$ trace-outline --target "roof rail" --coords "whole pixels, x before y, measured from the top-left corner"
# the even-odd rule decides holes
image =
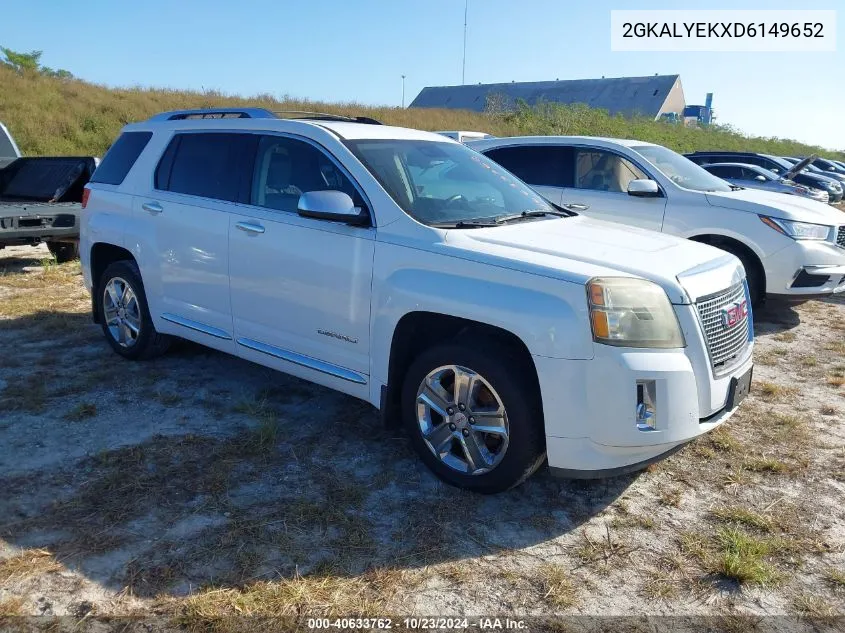
[[[320,120],[331,121],[350,122],[375,125],[382,125],[381,121],[368,117],[352,117],[327,113],[304,111],[291,110],[289,111],[274,111],[273,114],[280,118],[287,118],[311,120]]]
[[[195,119],[247,118],[276,118],[275,114],[263,108],[216,108],[214,109],[194,109],[163,112],[152,116],[148,121],[165,121]]]

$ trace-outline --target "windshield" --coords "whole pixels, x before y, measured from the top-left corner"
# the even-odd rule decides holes
[[[381,184],[399,206],[412,217],[425,224],[453,224],[535,212],[559,213],[537,193],[492,160],[460,144],[445,142],[410,140],[379,140],[346,141],[348,147]]]
[[[783,158],[777,156],[765,155],[761,155],[776,165],[784,171],[788,171],[794,167],[794,164],[788,161]],[[776,173],[783,173],[776,169],[770,164],[766,167]]]
[[[637,146],[630,148],[638,153],[677,185],[686,189],[705,192],[727,192],[732,190],[731,186],[688,159],[663,146],[650,145],[646,146]]]

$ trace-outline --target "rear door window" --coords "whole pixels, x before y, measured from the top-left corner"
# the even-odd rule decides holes
[[[736,177],[732,173],[731,167],[725,166],[707,166],[706,170],[715,176],[725,179],[726,178],[731,178]]]
[[[529,185],[563,187],[572,186],[572,148],[563,146],[545,145],[503,147],[485,152],[486,155]]]
[[[152,136],[152,132],[125,132],[115,142],[108,151],[90,179],[91,182],[115,185],[121,185]]]
[[[251,172],[252,162],[245,160],[257,137],[253,135],[230,133],[184,133],[175,135],[159,163],[155,176],[155,188],[177,193],[233,202],[239,200],[245,173]]]
[[[638,179],[649,179],[646,174],[630,161],[614,153],[595,149],[577,149],[576,157],[575,188],[619,193],[626,192],[631,181]]]
[[[739,168],[741,175],[742,180],[757,180],[761,174],[753,169],[747,168]]]

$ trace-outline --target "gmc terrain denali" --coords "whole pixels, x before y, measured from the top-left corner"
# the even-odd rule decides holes
[[[386,423],[402,420],[420,457],[443,481],[482,492],[503,491],[533,474],[547,454],[550,468],[564,476],[598,477],[636,470],[725,421],[747,393],[751,378],[752,337],[747,286],[740,260],[722,251],[679,238],[588,219],[551,204],[491,160],[441,135],[379,125],[374,120],[321,116],[293,120],[262,110],[167,112],[124,129],[89,183],[82,222],[81,259],[95,317],[114,351],[127,359],[145,359],[165,351],[170,336],[182,337],[363,399],[380,409]]]

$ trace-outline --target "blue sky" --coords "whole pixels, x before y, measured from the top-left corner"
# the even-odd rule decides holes
[[[464,0],[261,0],[221,1],[142,0],[131,4],[112,0],[87,0],[83,3],[60,0],[4,0],[0,25],[0,45],[17,50],[44,50],[42,63],[55,68],[64,68],[89,81],[114,86],[138,85],[192,89],[212,88],[238,95],[266,93],[319,100],[400,105],[402,73],[406,75],[406,103],[425,86],[460,84]],[[714,105],[719,121],[753,134],[794,138],[844,150],[845,60],[840,11],[838,30],[839,51],[832,53],[635,53],[610,51],[610,9],[698,8],[694,3],[640,1],[470,0],[466,71],[467,83],[667,74],[680,74],[688,103],[703,103],[705,92],[715,92]],[[794,0],[747,1],[733,0],[723,8],[794,9]],[[801,8],[836,9],[842,0],[806,0]]]

